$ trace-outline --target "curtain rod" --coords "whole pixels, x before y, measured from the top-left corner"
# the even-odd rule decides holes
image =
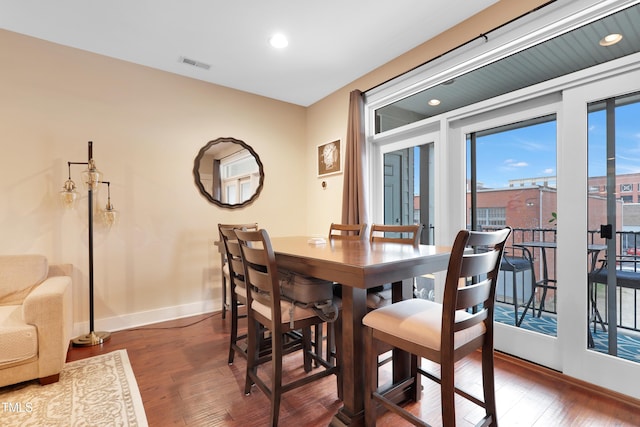
[[[550,0],[543,4],[496,27],[485,33],[481,33],[477,36],[449,50],[426,61],[410,69],[384,81],[369,88],[362,92],[365,93],[381,86],[397,78],[413,71],[465,46],[481,38],[488,42],[488,35],[501,28],[508,25],[549,5],[556,2],[558,0]]]

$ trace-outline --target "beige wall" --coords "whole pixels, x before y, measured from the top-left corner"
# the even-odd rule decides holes
[[[94,140],[94,159],[112,185],[112,202],[121,214],[121,223],[107,234],[97,225],[95,235],[95,282],[96,328],[112,330],[220,308],[220,290],[218,254],[211,243],[217,239],[217,222],[258,222],[274,235],[326,233],[329,222],[340,221],[342,174],[319,179],[316,175],[316,146],[337,139],[346,140],[348,92],[356,88],[365,90],[383,82],[463,43],[543,2],[530,0],[502,0],[489,10],[361,78],[310,107],[300,107],[123,62],[0,30],[0,136],[2,143],[0,169],[0,253],[44,253],[52,262],[74,264],[74,317],[78,333],[84,333],[88,316],[87,204],[84,198],[76,211],[64,212],[57,204],[57,194],[67,176],[66,161],[87,161],[87,141]],[[193,161],[199,149],[209,140],[225,135],[246,141],[260,156],[265,168],[265,188],[255,203],[244,209],[224,210],[208,203],[197,191],[192,178]],[[81,165],[72,168],[72,178],[80,185]],[[106,197],[101,194],[98,200],[102,208]]]
[[[97,321],[97,329],[220,308],[220,299],[219,260],[211,242],[217,239],[217,223],[257,221],[276,235],[306,232],[306,203],[304,179],[309,168],[301,162],[305,152],[305,108],[292,105],[18,35],[0,30],[0,115],[2,148],[0,170],[0,253],[45,253],[52,263],[73,263],[78,277],[74,285],[75,322],[88,321],[87,201],[85,196],[77,211],[65,212],[57,206],[57,194],[67,177],[67,161],[87,161],[87,141],[94,140],[94,159],[111,184],[112,202],[121,215],[121,223],[107,234],[96,224],[95,241],[95,265],[96,319],[109,318],[108,323]],[[209,203],[197,192],[192,174],[193,162],[198,150],[210,140],[223,136],[235,137],[251,145],[261,157],[266,176],[261,196],[249,207],[227,211]],[[72,178],[80,186],[82,166],[72,166]],[[100,208],[107,202],[104,192],[100,197]]]

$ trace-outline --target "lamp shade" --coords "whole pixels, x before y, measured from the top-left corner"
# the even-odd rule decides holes
[[[102,179],[102,173],[96,168],[95,163],[91,158],[88,163],[88,166],[86,170],[82,172],[82,178],[85,185],[87,189],[91,189],[92,191],[96,192]]]
[[[79,194],[76,190],[76,186],[74,182],[69,178],[63,185],[63,190],[59,192],[60,200],[64,207],[70,209],[74,208],[76,203],[79,198]]]
[[[119,214],[117,210],[114,209],[112,204],[108,202],[102,214],[105,225],[109,228],[110,228],[116,224],[119,218]]]

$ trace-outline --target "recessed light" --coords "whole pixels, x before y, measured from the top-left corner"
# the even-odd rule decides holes
[[[436,99],[432,99],[428,101],[428,105],[432,106],[436,106],[440,104],[441,102],[440,100]]]
[[[601,39],[599,43],[602,46],[610,46],[615,44],[621,41],[623,37],[621,34],[610,34]]]
[[[284,35],[280,33],[273,35],[269,40],[270,45],[275,48],[280,49],[284,48],[288,46],[288,41],[285,35]]]

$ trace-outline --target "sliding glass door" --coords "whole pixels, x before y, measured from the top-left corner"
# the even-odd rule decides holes
[[[557,136],[558,132],[557,103],[553,102],[543,108],[531,107],[525,103],[511,109],[508,115],[500,111],[479,117],[466,119],[469,123],[461,127],[461,134],[466,140],[466,227],[475,230],[491,230],[510,226],[513,230],[505,250],[496,293],[496,349],[557,369],[560,367],[560,350],[557,339],[558,331],[558,299],[566,290],[557,278],[557,195],[558,191]]]
[[[640,155],[640,92],[588,103],[588,215],[590,252],[593,262],[588,265],[589,312],[588,349],[640,363]]]
[[[635,211],[640,205],[640,120],[640,69],[621,66],[612,76],[566,90],[563,94],[563,113],[561,162],[573,166],[573,171],[558,175],[558,179],[574,190],[558,193],[558,243],[572,248],[558,253],[559,281],[568,282],[570,298],[559,300],[560,324],[559,334],[563,348],[562,371],[569,375],[636,398],[640,381],[640,335],[638,331],[638,313],[640,298],[635,288],[639,280],[636,247],[640,221],[635,218]]]
[[[505,254],[496,295],[497,302],[496,320],[504,324],[520,327],[538,333],[557,336],[557,326],[556,233],[557,190],[556,174],[556,118],[553,114],[467,134],[467,177],[469,184],[467,195],[467,225],[472,230],[491,230],[509,226],[513,229]]]

